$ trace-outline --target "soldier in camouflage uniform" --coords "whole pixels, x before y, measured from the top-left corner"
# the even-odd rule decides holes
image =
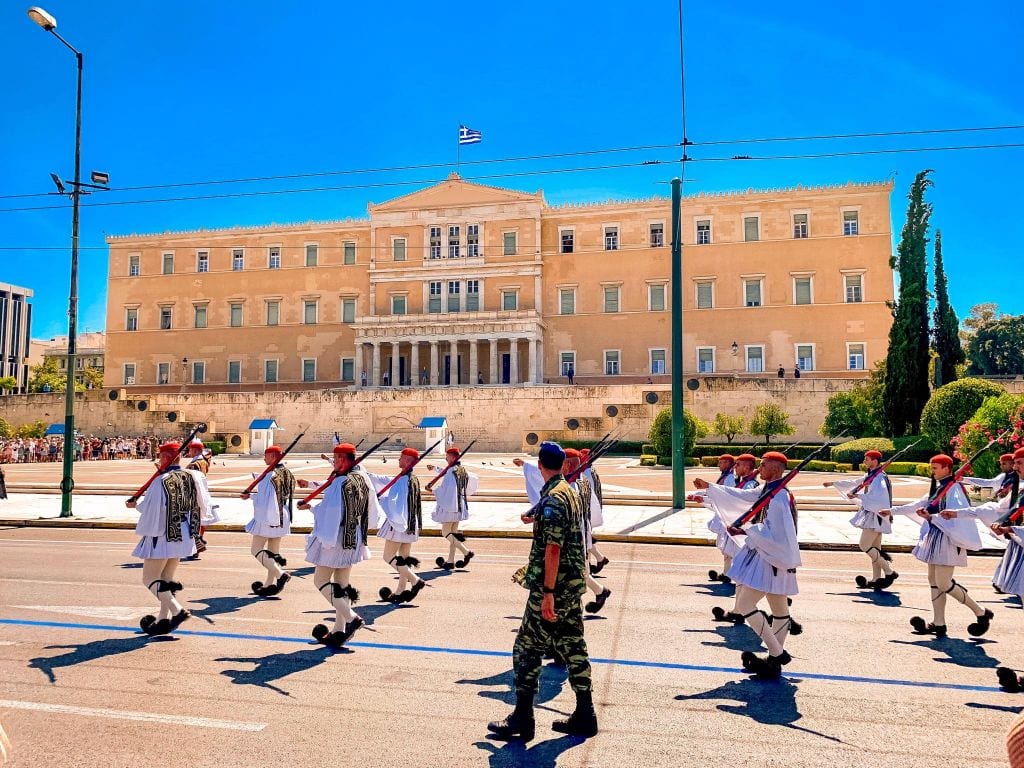
[[[516,690],[516,705],[512,714],[503,720],[487,725],[496,739],[532,741],[535,730],[533,707],[544,653],[553,645],[566,662],[571,686],[576,694],[576,709],[568,719],[553,723],[553,729],[559,732],[586,737],[597,734],[597,722],[592,699],[591,671],[583,630],[583,621],[580,601],[585,589],[584,572],[587,560],[582,537],[582,507],[578,494],[565,481],[561,471],[566,453],[555,443],[544,442],[539,452],[538,463],[545,482],[540,501],[529,513],[533,518],[533,541],[525,581],[530,593],[513,651],[513,661]]]

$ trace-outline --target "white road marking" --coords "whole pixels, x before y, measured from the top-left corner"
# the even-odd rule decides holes
[[[16,709],[103,718],[118,719],[206,728],[256,732],[264,730],[267,724],[154,713],[74,706],[37,702],[0,699],[0,708]]]
[[[136,619],[151,612],[151,608],[138,608],[118,606],[56,606],[34,605],[13,605],[9,607],[20,609],[89,617],[125,621]]]

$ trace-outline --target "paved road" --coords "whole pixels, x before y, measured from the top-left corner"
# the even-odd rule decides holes
[[[613,562],[602,575],[614,594],[603,614],[586,622],[602,733],[586,743],[550,732],[549,723],[573,705],[563,674],[550,666],[543,671],[537,738],[528,748],[487,741],[484,723],[509,711],[510,649],[525,593],[508,580],[526,553],[526,541],[477,541],[472,570],[445,575],[427,571],[431,585],[417,605],[396,608],[373,602],[377,588],[391,581],[379,557],[357,568],[355,579],[365,598],[359,610],[370,623],[345,652],[333,653],[308,641],[310,626],[327,615],[302,563],[301,538],[292,536],[285,553],[299,575],[279,600],[258,601],[244,594],[256,571],[243,535],[214,534],[210,553],[178,570],[195,616],[174,639],[145,639],[134,631],[138,617],[152,608],[130,553],[132,534],[119,531],[23,529],[0,531],[0,720],[10,739],[14,766],[409,766],[692,766],[912,766],[1004,766],[1003,736],[1024,698],[997,691],[993,671],[997,662],[1024,665],[1019,607],[986,587],[995,559],[976,557],[959,580],[997,613],[990,635],[980,641],[966,639],[967,611],[952,603],[949,640],[927,640],[910,635],[907,619],[929,606],[922,568],[907,555],[897,556],[900,594],[862,597],[850,586],[865,558],[848,553],[805,553],[794,611],[806,630],[789,644],[795,658],[785,679],[772,683],[752,681],[737,670],[739,652],[757,645],[748,628],[712,624],[709,608],[729,601],[704,582],[706,568],[718,562],[713,549],[631,544],[607,545]],[[420,554],[428,562],[439,542],[427,539]]]

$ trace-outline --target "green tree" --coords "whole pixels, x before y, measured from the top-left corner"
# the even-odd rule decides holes
[[[736,436],[743,433],[746,425],[746,421],[743,416],[732,416],[721,413],[716,413],[713,423],[710,429],[710,433],[721,435],[725,438],[727,443],[731,443]]]
[[[8,439],[15,436],[15,431],[9,422],[2,417],[0,417],[0,439]]]
[[[932,328],[934,350],[938,357],[936,364],[936,386],[942,386],[958,379],[957,368],[965,359],[959,335],[959,322],[954,309],[949,301],[947,280],[944,269],[941,242],[941,230],[936,230],[934,255],[935,283],[935,297],[936,303],[933,311]]]
[[[967,338],[974,334],[980,327],[994,320],[1000,319],[1003,315],[999,311],[996,303],[989,302],[973,305],[967,317],[962,322],[963,330],[962,335]]]
[[[91,367],[87,367],[83,373],[83,382],[86,388],[89,389],[91,384],[91,389],[99,389],[103,387],[103,373],[101,370]]]
[[[0,392],[5,391],[9,392],[14,390],[18,387],[17,379],[13,376],[0,377]]]
[[[1024,374],[1024,316],[1012,316],[1002,315],[979,323],[967,341],[968,372],[977,375],[1017,375]]]
[[[1007,391],[998,384],[978,378],[965,378],[943,386],[936,390],[925,406],[921,419],[921,434],[926,435],[942,450],[948,450],[951,441],[961,427],[982,405],[987,398],[1002,395]]]
[[[771,436],[776,435],[784,436],[793,434],[796,430],[789,422],[789,415],[776,404],[770,402],[758,405],[750,421],[749,430],[751,435],[764,435],[766,443],[770,444]]]
[[[672,418],[671,407],[665,407],[657,414],[650,429],[648,438],[659,457],[670,457],[672,453]],[[706,424],[684,409],[683,453],[686,458],[692,455],[695,442],[699,438],[705,437],[708,433],[708,428]]]
[[[923,408],[929,397],[929,350],[927,264],[927,235],[932,206],[924,200],[925,190],[933,184],[928,177],[932,170],[919,172],[910,188],[907,216],[895,257],[890,260],[890,266],[899,272],[899,296],[893,307],[893,323],[890,330],[883,403],[884,423],[888,434],[895,437],[917,433]]]
[[[972,416],[961,426],[951,442],[956,456],[961,459],[968,458],[1005,430],[1012,429],[1000,441],[973,462],[971,475],[991,478],[998,472],[998,456],[1004,452],[1012,452],[1024,444],[1024,396],[1005,393],[999,396],[987,398]]]
[[[16,431],[17,438],[36,438],[44,436],[47,427],[46,423],[40,420],[20,426]]]
[[[860,382],[848,391],[836,393],[827,400],[827,415],[818,432],[824,436],[835,436],[845,434],[855,438],[881,435],[883,431],[883,397],[885,370],[885,361],[880,361],[872,371],[866,381]]]
[[[47,391],[58,393],[65,393],[67,378],[65,372],[60,369],[57,357],[48,356],[39,364],[30,369],[29,391],[35,393]],[[75,382],[75,391],[84,391],[85,387],[81,382]]]

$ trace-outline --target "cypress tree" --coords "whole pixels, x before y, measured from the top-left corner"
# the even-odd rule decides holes
[[[921,413],[930,394],[928,377],[930,357],[927,270],[927,232],[932,206],[924,200],[925,190],[933,184],[929,177],[930,169],[918,173],[910,189],[907,216],[895,257],[890,260],[890,266],[898,271],[900,280],[898,299],[893,305],[893,322],[890,332],[884,385],[883,416],[886,429],[890,436],[896,437],[918,433]]]
[[[936,302],[933,312],[932,328],[934,349],[938,357],[936,364],[936,387],[941,386],[957,379],[956,366],[964,362],[965,358],[959,335],[959,322],[954,309],[949,302],[947,280],[944,270],[941,242],[941,230],[936,230],[934,259],[935,281],[934,293]]]

